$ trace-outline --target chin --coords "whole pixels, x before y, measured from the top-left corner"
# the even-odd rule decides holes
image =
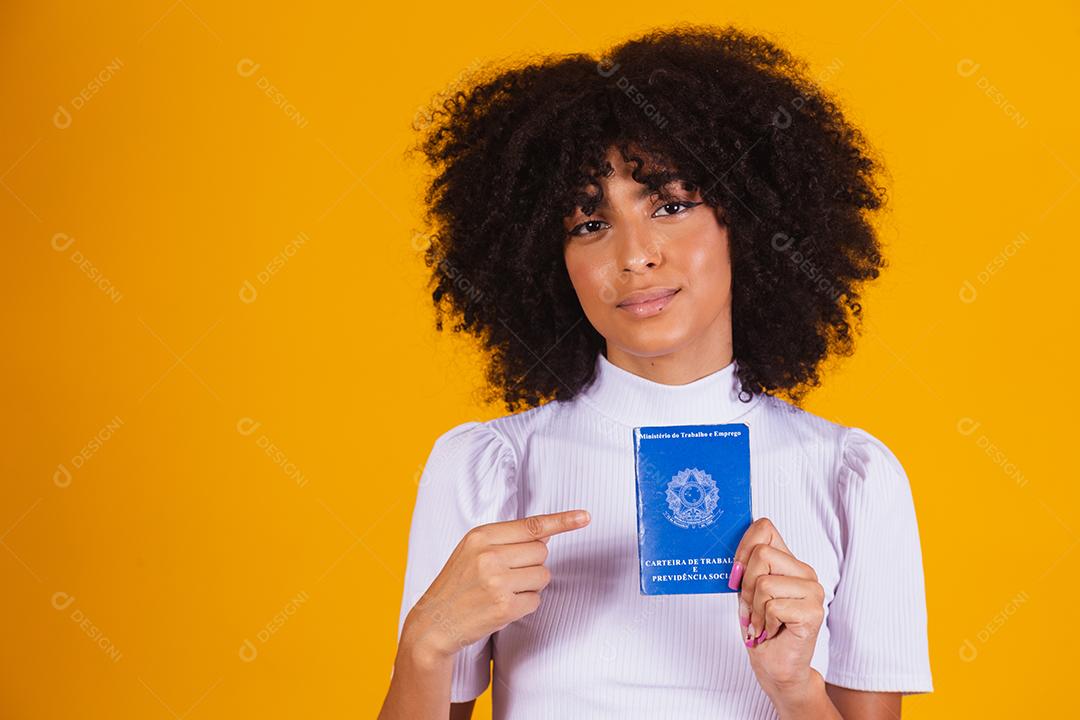
[[[692,338],[681,328],[661,328],[657,327],[628,332],[624,329],[614,337],[608,339],[608,343],[621,348],[625,352],[641,357],[655,357],[667,355],[677,351],[688,344]]]

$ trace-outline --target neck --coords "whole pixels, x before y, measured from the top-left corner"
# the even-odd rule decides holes
[[[679,384],[657,382],[615,365],[603,353],[597,352],[593,381],[578,396],[575,401],[586,406],[606,420],[599,425],[617,435],[625,434],[625,429],[642,426],[704,424],[734,422],[752,410],[762,396],[757,394],[743,402],[737,377],[737,360],[733,360],[726,366],[688,382]]]

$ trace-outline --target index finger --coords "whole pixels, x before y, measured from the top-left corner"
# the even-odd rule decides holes
[[[790,551],[784,542],[777,529],[767,517],[762,517],[754,521],[745,532],[735,552],[733,565],[729,580],[729,588],[738,590],[743,572],[750,554],[755,545],[766,544],[776,548],[790,555]]]
[[[552,535],[578,529],[588,524],[590,517],[587,511],[581,509],[534,515],[515,520],[498,522],[490,525],[492,544],[505,544],[544,539]]]

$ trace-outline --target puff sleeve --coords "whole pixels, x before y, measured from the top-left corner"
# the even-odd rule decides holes
[[[933,691],[928,644],[927,615],[920,541],[910,483],[900,462],[882,441],[860,428],[848,428],[844,436],[838,484],[840,502],[839,515],[842,555],[840,577],[826,618],[830,636],[827,682],[856,690],[900,692],[905,695]]]
[[[516,513],[516,460],[512,447],[487,423],[472,421],[454,427],[436,439],[419,480],[416,501],[411,520],[403,592],[397,631],[399,641],[407,615],[441,571],[452,552],[464,535],[475,526],[514,518]],[[491,635],[459,650],[455,657],[451,685],[451,702],[466,702],[482,694],[490,682]]]

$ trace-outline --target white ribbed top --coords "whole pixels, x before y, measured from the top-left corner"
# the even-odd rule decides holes
[[[825,591],[826,614],[811,663],[829,683],[855,689],[912,693],[932,691],[920,541],[909,482],[900,463],[884,444],[864,430],[832,423],[775,398],[757,395],[748,404],[738,400],[737,362],[686,385],[660,384],[619,368],[600,353],[595,381],[571,402],[556,402],[484,422],[465,422],[437,438],[422,475],[412,520],[398,634],[410,609],[425,592],[467,529],[485,523],[577,508],[589,509],[592,519],[585,528],[551,537],[547,564],[553,575],[537,611],[457,653],[450,700],[461,703],[484,692],[494,658],[493,717],[498,720],[665,717],[776,718],[776,713],[753,673],[739,630],[737,593],[655,596],[639,594],[633,426],[743,422],[749,426],[753,517],[769,516],[794,555],[814,568]]]

